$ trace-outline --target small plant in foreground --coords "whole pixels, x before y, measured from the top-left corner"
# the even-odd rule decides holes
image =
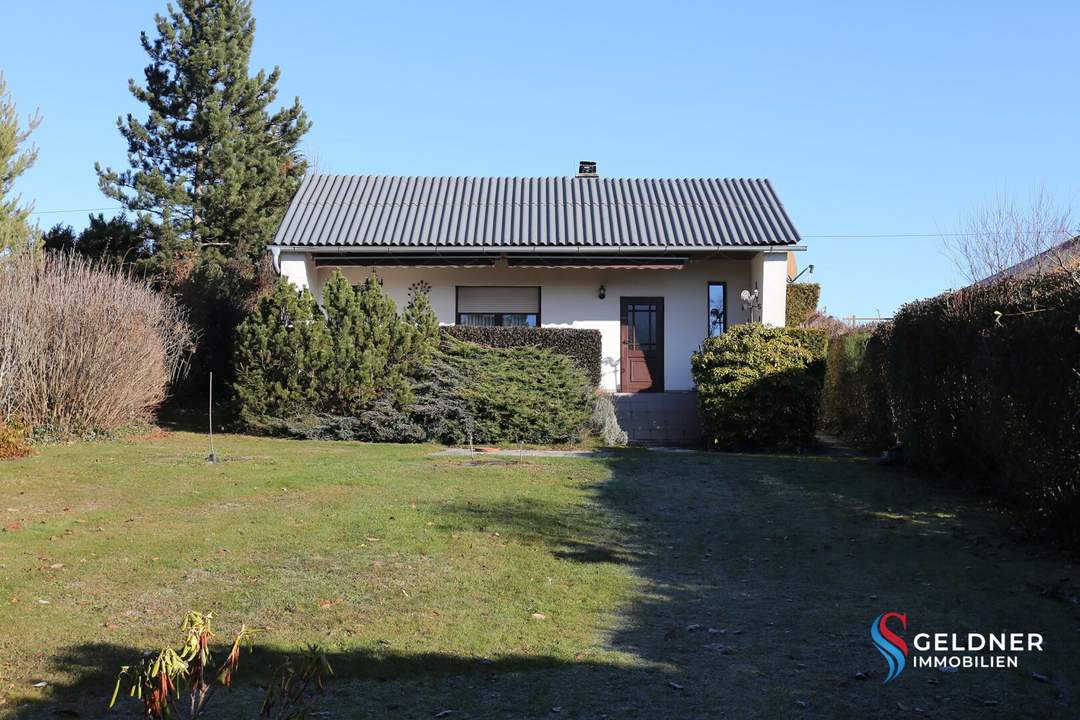
[[[185,639],[179,651],[167,647],[156,653],[146,653],[137,665],[121,667],[109,705],[110,709],[114,706],[122,689],[143,704],[146,717],[155,720],[182,718],[193,720],[200,717],[214,693],[221,687],[230,688],[239,664],[241,646],[246,644],[251,648],[253,635],[258,631],[241,624],[225,660],[213,670],[210,643],[215,635],[211,627],[212,613],[204,614],[192,611],[187,614],[181,627]],[[332,671],[324,652],[312,644],[298,665],[288,660],[278,679],[270,685],[260,711],[260,718],[279,720],[293,720],[307,715],[311,687],[322,691],[326,678]],[[188,701],[182,704],[181,699],[185,694]]]

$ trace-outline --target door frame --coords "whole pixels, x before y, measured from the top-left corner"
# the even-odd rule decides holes
[[[665,344],[664,315],[664,296],[620,296],[620,311],[619,320],[620,342],[620,360],[619,391],[624,393],[653,392],[664,392]],[[627,389],[628,383],[626,377],[629,370],[627,359],[627,342],[624,338],[627,325],[627,304],[634,303],[654,303],[657,307],[657,344],[658,367],[653,387],[647,390],[631,391]]]

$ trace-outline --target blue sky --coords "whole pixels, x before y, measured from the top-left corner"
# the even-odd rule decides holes
[[[579,159],[595,159],[606,176],[769,177],[809,246],[800,263],[815,263],[825,307],[836,315],[892,313],[901,303],[960,284],[959,274],[943,253],[940,233],[955,231],[964,213],[1002,192],[1025,197],[1038,185],[1066,204],[1080,198],[1080,64],[1075,51],[1080,2],[791,3],[577,2],[406,3],[256,0],[255,67],[282,66],[281,100],[299,95],[315,125],[304,146],[323,172],[452,175],[560,175],[572,173]],[[20,2],[6,9],[0,66],[21,109],[42,111],[39,162],[16,186],[41,211],[113,207],[97,190],[93,162],[123,167],[126,149],[114,125],[120,113],[144,114],[127,93],[127,78],[141,78],[146,61],[137,38],[164,2]],[[60,221],[82,227],[86,212],[37,214],[43,228]]]

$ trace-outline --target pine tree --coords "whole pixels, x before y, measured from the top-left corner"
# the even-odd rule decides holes
[[[155,244],[155,250],[166,259],[195,254],[202,260],[222,264],[234,259],[258,266],[265,254],[265,248],[307,167],[297,147],[310,125],[297,97],[291,106],[270,113],[269,106],[275,101],[280,69],[248,75],[255,25],[250,0],[178,0],[176,7],[169,5],[166,16],[156,15],[157,37],[152,40],[143,32],[140,40],[151,61],[145,70],[145,86],[129,80],[130,92],[149,109],[145,122],[130,115],[117,121],[119,130],[127,142],[130,169],[120,172],[96,166],[102,191],[134,213]]]
[[[427,292],[420,289],[412,289],[410,299],[405,308],[403,320],[411,337],[406,350],[406,357],[409,372],[413,373],[427,366],[439,342],[439,326],[436,314],[431,304]]]
[[[40,122],[40,115],[36,114],[28,119],[25,128],[20,125],[15,103],[8,92],[4,77],[0,73],[0,257],[16,252],[34,248],[37,244],[40,233],[28,221],[33,205],[20,207],[21,197],[12,194],[15,179],[32,166],[37,157],[37,148],[33,146],[22,150],[20,148]]]
[[[357,340],[362,349],[362,375],[365,381],[370,383],[372,400],[387,398],[400,405],[409,402],[412,398],[407,376],[409,367],[408,352],[412,344],[412,332],[410,327],[401,321],[392,298],[386,294],[378,277],[373,272],[357,289],[357,298],[361,313],[362,320],[357,333]]]
[[[373,273],[358,288],[353,288],[343,275],[336,271],[323,287],[323,305],[330,334],[333,339],[333,359],[326,374],[325,383],[329,391],[328,410],[333,414],[355,416],[370,408],[379,400],[390,400],[399,406],[411,398],[407,377],[408,365],[406,357],[411,343],[411,331],[398,315],[393,301],[384,291],[377,277]]]
[[[250,425],[257,425],[261,419],[269,417],[286,418],[321,410],[323,405],[324,381],[331,359],[331,339],[315,300],[307,289],[299,293],[287,280],[281,279],[272,294],[262,299],[256,308],[239,327],[236,351],[236,366],[235,401],[241,409],[241,418]]]
[[[145,121],[129,115],[118,120],[118,129],[127,142],[130,168],[121,172],[96,165],[101,190],[129,210],[152,251],[142,264],[160,285],[176,293],[201,337],[186,384],[177,394],[203,396],[207,372],[213,371],[217,380],[228,386],[236,327],[261,293],[273,285],[266,247],[306,169],[298,144],[311,125],[297,98],[292,105],[272,111],[280,71],[248,73],[255,28],[250,0],[180,0],[156,18],[156,38],[142,33],[140,42],[150,58],[143,85],[129,80],[130,92],[148,109]]]

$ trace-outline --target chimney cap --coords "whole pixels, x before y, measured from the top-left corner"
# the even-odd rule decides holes
[[[598,177],[597,172],[597,163],[594,161],[583,160],[579,162],[579,167],[577,175],[578,178],[593,178]]]

